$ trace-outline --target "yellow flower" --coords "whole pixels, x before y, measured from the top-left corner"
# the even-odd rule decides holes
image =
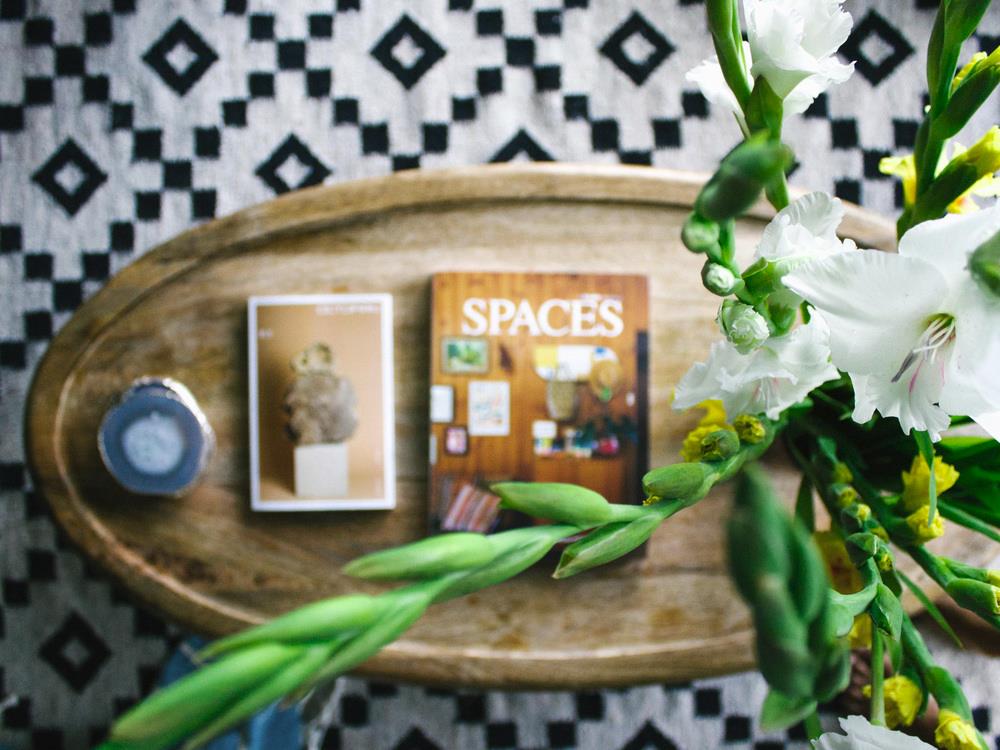
[[[832,473],[832,479],[833,483],[844,484],[850,484],[854,478],[850,469],[844,462],[839,462],[834,465]]]
[[[733,425],[741,441],[750,445],[756,445],[763,441],[766,436],[766,430],[763,424],[759,418],[748,414],[743,414],[736,417],[733,423]]]
[[[859,495],[856,489],[849,485],[838,488],[836,494],[836,501],[839,507],[845,508],[853,504],[859,500]]]
[[[853,649],[859,649],[870,648],[872,644],[872,623],[871,619],[865,612],[856,617],[848,635],[850,648]]]
[[[927,463],[923,456],[919,455],[914,458],[909,472],[902,472],[903,491],[901,506],[906,513],[912,513],[920,507],[929,503],[929,493],[930,471]],[[944,462],[940,456],[934,456],[934,470],[936,482],[936,489],[939,496],[952,487],[959,477],[959,472],[952,466]]]
[[[901,726],[910,726],[916,718],[923,701],[923,694],[920,687],[912,680],[904,675],[895,675],[886,679],[883,684],[886,725],[891,729],[895,729]],[[864,696],[871,698],[871,686],[866,684],[863,689]]]
[[[701,441],[705,437],[718,429],[719,425],[701,425],[690,431],[683,441],[681,451],[681,456],[684,461],[691,462],[697,462],[701,460]]]
[[[710,425],[725,425],[727,417],[722,401],[717,399],[711,399],[700,402],[696,407],[702,409],[706,412],[699,423],[699,426]]]
[[[942,709],[940,712],[934,738],[936,743],[941,750],[980,750],[981,746],[978,738],[978,734],[974,727],[955,712],[948,709]]]
[[[929,505],[924,505],[906,517],[906,523],[916,538],[916,542],[921,544],[941,536],[944,532],[944,525],[940,513],[935,514],[934,522],[928,525],[929,513],[930,510]]]
[[[966,65],[961,68],[955,75],[952,86],[952,92],[956,89],[974,69],[979,67],[980,63],[988,59],[987,53],[980,51],[975,54]]]
[[[860,575],[850,558],[844,543],[838,533],[830,531],[814,532],[814,539],[826,564],[828,575],[835,589],[842,594],[853,593],[861,589],[862,583]]]
[[[705,414],[694,429],[686,436],[682,444],[681,455],[684,461],[697,462],[701,460],[701,440],[719,429],[733,430],[732,426],[726,423],[726,415],[721,400],[703,400],[697,407],[705,410]]]
[[[966,191],[949,205],[947,210],[951,213],[968,213],[978,211],[980,207],[972,200],[972,196],[985,197],[1000,197],[1000,181],[994,173],[1000,166],[989,166],[997,162],[1000,144],[994,127],[977,144],[967,151],[959,142],[949,141],[944,148],[935,171],[937,175],[954,159],[960,156],[965,160],[974,161],[983,176]],[[917,179],[913,154],[899,157],[884,157],[879,164],[879,170],[884,174],[898,177],[902,183],[905,206],[909,207],[915,202]]]
[[[916,194],[916,184],[917,178],[913,154],[900,157],[883,157],[879,163],[879,171],[884,174],[897,177],[901,180],[904,194],[904,204],[909,207],[915,202]]]

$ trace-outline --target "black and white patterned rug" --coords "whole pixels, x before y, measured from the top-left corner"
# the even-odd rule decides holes
[[[415,168],[522,159],[633,163],[708,170],[737,138],[733,125],[684,80],[684,72],[710,53],[701,0],[287,0],[279,4],[244,0],[0,0],[0,651],[0,746],[46,750],[82,748],[100,737],[111,719],[148,690],[179,633],[141,609],[62,540],[27,477],[20,429],[30,375],[56,330],[112,274],[145,251],[192,225],[303,186]],[[447,692],[342,679],[307,738],[310,748],[434,749],[529,748],[779,748],[803,745],[800,732],[761,736],[754,720],[766,688],[758,676],[749,674],[673,686],[576,693]],[[843,53],[858,62],[854,78],[818,101],[787,131],[803,163],[792,179],[797,185],[829,190],[878,211],[894,212],[900,190],[876,168],[883,154],[912,147],[924,97],[922,48],[931,26],[937,0],[847,0],[856,25]],[[940,659],[962,676],[981,728],[1000,750],[1000,662],[954,650],[933,638]],[[1000,44],[1000,9],[993,7],[975,44],[988,51]],[[996,98],[972,131],[1000,119]]]

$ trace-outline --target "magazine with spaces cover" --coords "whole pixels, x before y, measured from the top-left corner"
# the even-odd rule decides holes
[[[648,465],[648,290],[646,277],[631,275],[454,272],[434,275],[432,286],[432,313],[430,395],[430,530],[491,532],[534,521],[498,508],[499,498],[490,491],[490,484],[504,480],[575,483],[593,489],[613,502],[642,502],[641,478]]]

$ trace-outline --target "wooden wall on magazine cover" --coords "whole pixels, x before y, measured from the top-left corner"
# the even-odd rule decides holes
[[[532,422],[550,419],[546,407],[546,382],[533,369],[533,351],[536,346],[567,344],[604,345],[614,350],[622,366],[623,384],[607,405],[600,402],[585,383],[578,385],[579,410],[573,423],[559,422],[560,429],[608,413],[617,418],[627,415],[636,423],[645,422],[646,395],[637,391],[648,388],[648,375],[640,380],[637,370],[638,335],[648,332],[647,280],[644,276],[585,274],[480,274],[458,273],[436,275],[433,282],[432,302],[433,318],[430,384],[454,387],[454,424],[468,426],[468,383],[474,380],[509,381],[511,391],[510,431],[507,436],[470,436],[468,456],[450,456],[444,451],[446,423],[430,425],[437,441],[436,463],[432,468],[432,478],[453,475],[482,479],[509,479],[568,482],[584,485],[617,502],[637,502],[640,489],[640,473],[646,464],[645,456],[637,461],[638,445],[624,441],[618,457],[575,458],[564,454],[557,457],[537,457],[533,451]],[[527,300],[534,312],[548,299],[571,300],[590,293],[623,299],[623,332],[618,337],[531,335],[522,325],[516,335],[506,335],[488,336],[489,368],[485,373],[450,374],[443,365],[443,338],[477,338],[462,335],[463,303],[469,298]],[[554,325],[564,327],[567,318],[561,310],[553,312]]]

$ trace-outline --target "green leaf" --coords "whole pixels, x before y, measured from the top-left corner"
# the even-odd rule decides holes
[[[926,609],[928,613],[935,622],[952,640],[958,648],[963,649],[965,648],[957,634],[947,621],[940,610],[921,588],[913,581],[901,571],[897,569],[896,573],[907,587],[916,597]]]
[[[830,462],[832,465],[838,463],[837,450],[837,444],[835,440],[829,437],[822,436],[817,439],[817,445],[821,452]]]
[[[877,592],[869,610],[873,621],[880,630],[894,640],[898,640],[900,635],[903,613],[899,600],[885,584],[879,583],[877,587]]]
[[[811,697],[797,698],[791,698],[771,688],[768,693],[763,703],[760,716],[761,729],[767,732],[780,731],[793,726],[804,719],[816,709],[817,703]]]
[[[930,526],[933,522],[935,518],[937,510],[937,497],[936,476],[934,466],[935,459],[934,446],[929,434],[925,431],[913,431],[914,439],[921,455],[929,467],[929,511],[927,525]]]
[[[941,514],[946,518],[957,523],[980,533],[994,541],[1000,543],[1000,533],[986,522],[982,521],[972,514],[946,503],[941,503]]]
[[[812,484],[807,475],[803,474],[799,487],[795,507],[795,516],[811,534],[815,530],[815,516]]]

